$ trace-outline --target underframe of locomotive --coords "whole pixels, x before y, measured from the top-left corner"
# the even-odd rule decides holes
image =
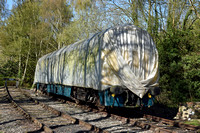
[[[154,101],[154,96],[150,93],[152,92],[148,92],[142,99],[140,98],[129,90],[125,88],[122,89],[121,87],[117,86],[112,87],[102,91],[95,90],[91,88],[87,88],[71,86],[58,85],[52,84],[45,84],[37,83],[36,85],[36,89],[46,93],[59,95],[71,98],[71,99],[75,99],[77,100],[96,104],[97,106],[101,105],[102,106],[113,106],[117,107],[136,106],[152,106]]]

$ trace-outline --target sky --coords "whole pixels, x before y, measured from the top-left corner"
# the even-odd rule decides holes
[[[10,11],[12,8],[13,0],[7,0],[7,4]]]

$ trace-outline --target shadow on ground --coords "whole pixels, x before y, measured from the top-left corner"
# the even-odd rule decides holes
[[[111,113],[125,117],[134,118],[139,118],[143,117],[144,113],[145,114],[151,115],[164,118],[169,119],[173,119],[176,115],[178,111],[178,108],[172,107],[168,107],[164,105],[160,104],[155,104],[155,105],[149,108],[147,107],[142,107],[144,108],[138,107],[121,108],[111,108],[107,110]]]

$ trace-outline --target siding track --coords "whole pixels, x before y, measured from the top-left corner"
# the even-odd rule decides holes
[[[40,127],[30,121],[23,116],[14,108],[13,107],[8,99],[7,93],[5,89],[6,88],[1,88],[0,91],[0,133],[20,133],[25,132],[40,131]]]
[[[29,119],[39,126],[41,129],[41,131],[48,132],[48,133],[57,132],[87,132],[91,131],[98,132],[107,132],[105,131],[100,130],[102,129],[96,127],[92,125],[75,118],[71,117],[68,115],[59,113],[54,109],[47,106],[28,96],[22,89],[10,88],[6,87],[7,92],[9,96],[11,102],[14,107],[20,112],[28,119]]]
[[[60,99],[59,98],[58,103],[54,104],[55,103],[50,104],[49,102],[49,106],[56,108],[61,111],[64,112],[71,114],[74,117],[81,119],[81,120],[90,122],[92,124],[112,132],[115,131],[109,129],[100,124],[96,121],[94,120],[100,119],[104,119],[108,118],[113,119],[110,121],[114,121],[116,120],[121,122],[122,123],[118,125],[123,125],[124,128],[137,127],[141,130],[137,131],[144,132],[146,131],[151,132],[162,132],[173,133],[177,132],[184,133],[194,133],[199,132],[200,127],[195,126],[186,124],[172,120],[167,119],[150,115],[137,113],[133,112],[135,114],[142,117],[137,118],[123,117],[122,116],[111,113],[100,111],[96,109],[90,107],[90,106],[77,104],[72,102],[63,100],[64,99]],[[42,97],[49,98],[41,94],[41,96],[39,96],[35,97],[41,99],[42,102]],[[106,121],[111,128],[112,126],[111,122],[109,122],[109,120]],[[80,110],[76,109],[77,110],[74,110],[75,106],[81,108]],[[83,116],[82,117],[84,111],[87,115],[87,117]],[[133,130],[125,130],[125,131],[129,131],[138,132],[132,129]],[[101,116],[101,118],[95,117],[95,115],[100,116]],[[124,130],[117,130],[121,132],[123,131],[124,132]],[[121,111],[121,115],[125,112]],[[70,107],[64,107],[66,106],[72,106]],[[88,115],[87,112],[91,112]]]
[[[62,100],[56,100],[52,97],[46,96],[39,94],[34,93],[34,91],[25,89],[19,89],[12,87],[6,87],[7,92],[13,106],[18,110],[28,119],[34,122],[36,125],[40,127],[39,131],[50,132],[145,132],[156,132],[171,133],[178,132],[182,133],[193,132],[195,133],[199,131],[199,127],[192,126],[166,119],[149,115],[144,115],[140,118],[132,118],[124,117],[106,112],[100,111],[91,107],[87,105],[79,105],[75,103],[61,99]]]

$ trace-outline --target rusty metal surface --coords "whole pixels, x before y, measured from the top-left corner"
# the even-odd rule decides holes
[[[163,118],[155,116],[144,114],[144,118],[148,118],[146,119],[151,120],[163,123],[164,124],[173,125],[171,126],[179,127],[184,129],[188,129],[191,130],[196,131],[200,129],[200,126],[196,126],[187,124],[185,124],[182,122],[176,122],[176,121]]]
[[[29,120],[25,118],[22,114],[17,111],[16,108],[14,108],[8,99],[7,93],[5,89],[5,88],[1,89],[0,90],[0,132],[2,133],[6,132],[4,133],[19,132],[17,133],[25,132],[40,131],[40,127],[33,123]]]
[[[144,118],[137,118],[139,119],[123,117],[118,115],[112,114],[109,113],[104,111],[100,111],[87,105],[83,105],[75,103],[61,99],[57,100],[60,102],[69,104],[73,106],[79,107],[86,111],[91,112],[98,113],[102,114],[102,117],[110,117],[116,120],[118,120],[122,122],[124,124],[128,124],[133,127],[136,126],[142,128],[140,129],[144,129],[143,131],[163,132],[165,133],[180,132],[193,132],[195,133],[200,128],[195,126],[185,124],[171,120],[159,117],[144,114],[143,117]],[[71,117],[67,115],[63,114],[59,111],[54,111],[54,108],[51,110],[58,114],[59,114],[64,117],[70,119]],[[76,118],[72,121],[77,122]],[[91,128],[91,126],[88,127]],[[81,121],[80,123],[82,123]],[[109,122],[108,123],[109,125]]]
[[[131,118],[123,117],[118,115],[112,114],[107,113],[109,112],[104,112],[100,111],[101,113],[105,115],[110,116],[114,119],[122,121],[124,123],[129,123],[135,126],[137,126],[143,129],[149,129],[156,132],[170,133],[177,132],[195,132],[199,131],[200,127],[198,126],[196,126],[185,124],[181,122],[176,122],[176,121],[163,118],[155,116],[144,114],[143,113],[143,118],[145,118],[145,122],[144,120],[139,120]],[[100,110],[92,109],[88,106],[78,105],[82,108],[91,110],[95,112],[97,112]],[[69,102],[66,103],[77,105],[76,104]],[[156,122],[158,123],[155,123]],[[164,125],[161,125],[162,124]]]
[[[6,90],[10,100],[14,107],[21,113],[22,113],[22,116],[23,114],[26,118],[31,120],[46,132],[51,133],[53,133],[53,130],[52,130],[48,127],[39,121],[39,120],[32,116],[27,112],[19,105],[13,100],[13,98],[10,93],[8,89],[7,84],[4,86],[6,86]]]
[[[146,131],[146,129],[142,129],[136,126],[131,126],[131,124],[129,124],[120,120],[113,119],[112,117],[108,115],[104,115],[104,113],[97,110],[92,109],[85,106],[80,106],[77,104],[68,104],[68,101],[62,100],[62,99],[58,101],[54,100],[53,100],[47,103],[49,104],[48,105],[54,108],[57,108],[59,111],[64,112],[72,116],[77,119],[79,119],[84,122],[79,122],[82,123],[89,123],[95,126],[92,126],[94,127],[88,126],[90,127],[96,131],[100,131],[97,129],[95,129],[95,127],[99,127],[103,130],[102,132],[141,132],[145,133]],[[48,101],[47,99],[48,99],[47,97],[44,99],[40,96],[39,95],[34,97],[41,101]],[[67,115],[65,115],[63,116],[69,118],[69,116]],[[76,122],[78,122],[77,120]],[[61,115],[62,117],[62,114]]]
[[[22,90],[20,91],[15,90],[14,92],[11,92],[10,96],[14,96],[12,100],[11,98],[11,101],[14,107],[20,112],[28,119],[29,119],[39,126],[43,131],[48,133],[55,132],[60,132],[67,131],[71,132],[86,131],[94,130],[95,131],[101,131],[96,128],[97,127],[91,126],[89,128],[88,124],[84,124],[84,122],[80,122],[80,121],[76,119],[74,122],[67,119],[65,119],[62,117],[60,117],[61,113],[55,110],[56,109],[49,108],[45,105],[44,104],[40,104],[38,101],[34,101],[34,99],[33,99],[26,94],[25,93],[25,97],[23,96],[24,94]],[[48,114],[50,113],[44,114],[42,113],[49,112],[48,108],[49,109],[50,109],[50,112],[54,111],[54,115]],[[42,110],[38,112],[41,112],[39,115],[35,110]],[[41,107],[41,108],[39,107],[40,105]],[[43,109],[43,110],[41,109],[42,107]],[[58,126],[60,125],[61,127]],[[56,122],[57,120],[57,124]]]

